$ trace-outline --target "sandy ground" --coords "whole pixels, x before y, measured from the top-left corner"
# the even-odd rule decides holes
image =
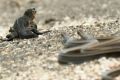
[[[38,25],[39,29],[50,29],[53,31],[50,33],[39,36],[39,38],[26,40],[15,40],[12,42],[0,42],[0,80],[101,80],[101,76],[103,72],[110,70],[117,67],[120,67],[120,58],[114,59],[116,58],[105,58],[105,57],[92,61],[77,65],[72,64],[65,66],[58,64],[57,59],[59,52],[63,47],[61,33],[67,33],[73,38],[80,38],[76,33],[76,31],[80,28],[84,30],[85,32],[90,34],[96,37],[106,36],[110,36],[120,30],[120,22],[119,18],[120,14],[120,1],[118,0],[7,0],[9,1],[4,0],[0,0],[0,36],[6,37],[5,36],[8,32],[9,27],[10,27],[14,24],[15,19],[23,15],[24,11],[29,8],[34,7],[37,9],[37,13],[36,22]],[[51,18],[57,19],[58,20],[51,24],[44,24],[44,20]],[[76,27],[77,25],[81,25],[81,27]],[[118,22],[116,22],[116,21],[118,18]],[[105,23],[105,25],[102,24]]]

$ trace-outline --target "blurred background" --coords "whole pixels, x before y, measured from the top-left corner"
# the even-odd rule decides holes
[[[0,0],[0,27],[5,27],[4,28],[12,26],[16,18],[17,18],[23,15],[24,11],[29,8],[35,7],[37,10],[37,17],[36,19],[37,23],[41,21],[41,22],[45,20],[45,19],[52,18],[62,19],[67,16],[74,19],[81,19],[85,17],[91,17],[89,16],[96,17],[119,17],[120,13],[120,1],[118,0]],[[2,28],[0,28],[0,31],[3,31]]]
[[[5,24],[12,21],[12,22],[17,18],[15,17],[20,17],[18,16],[23,15],[24,11],[29,8],[34,7],[36,8],[38,12],[38,16],[39,20],[43,20],[48,17],[53,17],[62,18],[66,16],[68,16],[76,18],[87,17],[91,16],[96,17],[100,16],[100,17],[104,16],[108,16],[112,17],[119,16],[120,14],[120,1],[118,0],[6,0],[8,1],[4,0],[0,0],[0,13],[2,21],[0,20],[1,25],[4,21]]]

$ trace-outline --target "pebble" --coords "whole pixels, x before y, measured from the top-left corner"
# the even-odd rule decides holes
[[[117,26],[117,27],[113,29],[113,26],[117,24],[119,24],[118,23],[111,19],[98,19],[92,18],[92,17],[80,20],[71,20],[70,18],[66,17],[64,22],[63,20],[59,25],[57,21],[52,28],[51,26],[51,30],[54,30],[50,33],[52,34],[42,36],[42,35],[35,39],[27,39],[15,41],[8,43],[2,43],[0,46],[1,47],[6,49],[3,51],[2,52],[3,55],[7,55],[5,57],[9,56],[9,60],[6,60],[2,59],[0,65],[0,79],[3,80],[100,80],[103,73],[112,69],[120,66],[120,59],[101,57],[103,58],[97,59],[92,61],[77,65],[72,64],[68,65],[62,65],[58,64],[57,60],[57,56],[59,53],[59,49],[60,51],[63,47],[61,35],[63,32],[68,34],[73,38],[79,38],[79,35],[77,34],[76,33],[79,28],[86,32],[85,33],[93,35],[94,37],[105,36],[109,36],[112,34],[108,32],[110,32],[115,33],[120,26]],[[15,75],[16,71],[19,75]],[[8,67],[3,67],[5,66],[10,66]],[[111,24],[112,22],[112,27],[110,24]],[[10,56],[12,55],[13,57]],[[8,73],[9,70],[9,75]]]

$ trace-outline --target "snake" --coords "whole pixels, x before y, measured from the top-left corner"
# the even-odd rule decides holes
[[[115,78],[116,77],[120,75],[120,68],[116,68],[118,69],[114,69],[110,71],[103,73],[102,78],[102,80],[114,80]]]
[[[108,57],[120,57],[120,39],[118,38],[113,39],[109,38],[98,38],[97,40],[100,42],[98,43],[89,44],[92,43],[87,41],[89,40],[84,41],[86,40],[82,40],[74,41],[68,46],[67,46],[62,50],[60,52],[58,56],[58,61],[60,64],[75,63],[75,64],[78,63],[82,63],[88,61],[89,61],[100,58],[101,57],[105,57],[103,56]]]

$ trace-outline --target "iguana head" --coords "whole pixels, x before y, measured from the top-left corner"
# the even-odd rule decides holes
[[[28,18],[34,19],[36,14],[36,12],[35,8],[30,8],[32,9],[27,9],[24,14],[24,15],[30,17]]]

